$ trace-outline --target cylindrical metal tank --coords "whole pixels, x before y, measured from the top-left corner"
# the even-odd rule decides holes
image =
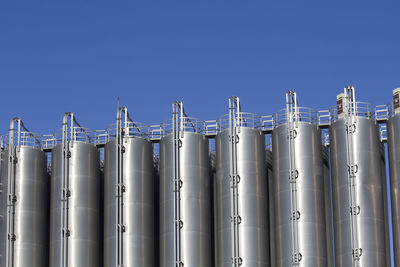
[[[9,260],[15,263],[11,266],[20,267],[39,267],[48,266],[49,232],[49,202],[50,180],[47,171],[47,158],[45,153],[39,148],[28,146],[18,146],[15,153],[16,158],[15,169],[15,191],[14,240],[13,258],[11,255]],[[7,211],[8,196],[12,193],[8,189],[8,178],[9,156],[8,149],[2,153],[1,179],[2,187],[1,201],[0,230],[0,266],[6,266],[6,255],[8,236],[13,236],[7,229],[7,221],[10,215]]]
[[[390,266],[390,262],[387,262],[387,253],[386,248],[387,240],[385,214],[386,183],[381,171],[381,165],[380,138],[377,124],[374,119],[369,118],[369,112],[366,116],[354,115],[354,124],[347,126],[345,117],[339,117],[330,127],[330,151],[333,203],[334,213],[335,262],[337,267],[345,267],[352,266],[353,258],[359,255],[359,262],[361,267]],[[349,187],[350,179],[354,182],[353,190],[355,203],[351,204]],[[354,240],[359,243],[357,247],[352,247],[352,233],[356,236]],[[349,163],[347,148],[352,154],[354,161]],[[352,211],[353,215],[354,226],[352,228],[350,217]],[[352,145],[347,141],[349,132],[351,135]]]
[[[211,232],[210,185],[209,156],[208,141],[204,135],[196,132],[184,132],[180,139],[179,155],[180,159],[179,166],[182,185],[180,192],[181,199],[180,204],[181,219],[183,223],[181,231],[181,247],[182,261],[185,267],[207,267],[211,266]],[[160,259],[160,267],[166,267],[175,266],[174,260],[174,168],[173,151],[175,147],[173,134],[169,134],[162,138],[160,145]]]
[[[122,224],[125,230],[122,235],[122,257],[124,266],[133,266],[154,267],[155,254],[154,253],[154,178],[153,149],[151,143],[146,139],[139,137],[130,137],[128,138],[123,138],[122,171],[122,184],[124,188],[124,192],[122,195]],[[117,160],[116,155],[116,144],[115,139],[110,141],[105,146],[104,185],[104,267],[116,267],[117,230],[116,219],[117,216],[116,209]]]
[[[265,159],[265,138],[263,132],[251,127],[240,127],[237,140],[237,172],[240,177],[240,181],[238,184],[238,212],[241,219],[239,226],[239,256],[242,261],[241,267],[265,267],[269,266],[268,219],[268,208],[267,183]],[[232,197],[230,179],[231,160],[230,149],[231,144],[230,137],[230,129],[226,129],[218,133],[216,139],[216,155],[217,159],[216,170],[216,177],[214,180],[215,200],[215,208],[216,262],[215,266],[222,267],[231,267],[233,254],[232,248],[231,195]]]
[[[68,142],[69,150],[68,160],[65,167],[67,171],[67,178],[69,181],[69,188],[63,192],[62,180],[63,174],[62,161],[63,163],[63,144],[59,144],[54,147],[52,151],[52,169],[51,174],[52,178],[51,191],[51,207],[50,212],[51,216],[50,237],[50,267],[59,267],[61,263],[63,253],[67,262],[66,266],[73,267],[97,267],[102,266],[100,251],[100,217],[101,186],[99,156],[99,151],[93,144],[80,141]],[[68,195],[69,209],[63,210],[62,199],[64,195]],[[68,222],[65,226],[62,230],[62,222],[63,214],[68,217]],[[63,246],[63,232],[64,234],[67,245]],[[61,252],[64,246],[64,253]]]
[[[324,191],[325,215],[326,229],[327,251],[327,256],[328,262],[327,267],[334,267],[334,255],[333,224],[332,201],[332,192],[329,161],[329,150],[327,146],[322,145],[322,153],[324,180]]]
[[[325,201],[324,172],[322,156],[321,132],[318,127],[312,120],[308,121],[294,121],[294,131],[289,134],[289,126],[286,122],[276,126],[272,134],[273,168],[273,198],[275,202],[274,226],[275,238],[271,243],[275,245],[276,259],[275,267],[286,267],[293,266],[292,261],[297,257],[300,266],[324,267],[329,265],[326,233],[327,227],[325,216]],[[311,110],[304,110],[308,113],[317,114]],[[289,144],[292,137],[292,145]],[[292,208],[297,205],[297,209]]]
[[[389,118],[387,125],[388,134],[387,139],[388,150],[389,160],[389,164],[391,196],[391,209],[392,213],[393,233],[394,267],[400,267],[400,113],[398,113],[393,116]]]

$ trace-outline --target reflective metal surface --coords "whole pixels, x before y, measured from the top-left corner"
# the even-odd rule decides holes
[[[385,146],[383,142],[380,142],[380,150],[379,148],[380,155],[381,171],[382,183],[384,187],[384,203],[385,225],[385,243],[386,259],[387,267],[391,267],[391,257],[390,242],[390,238],[392,238],[392,235],[390,231],[390,224],[392,223],[389,219],[389,215],[388,211],[389,207],[388,187],[388,182],[386,174],[386,169],[385,150]]]
[[[125,228],[122,238],[123,266],[134,266],[153,267],[155,258],[154,247],[154,178],[153,149],[151,143],[145,139],[137,137],[124,138],[123,145],[125,149],[123,154],[122,167],[122,183],[125,189],[123,194],[122,223]],[[115,139],[105,144],[104,187],[104,267],[116,267],[116,262],[117,235],[116,214],[116,148]]]
[[[99,151],[93,144],[77,141],[69,142],[69,149],[71,153],[69,160],[69,187],[70,191],[68,216],[69,218],[68,229],[70,233],[68,240],[67,266],[72,267],[97,267],[101,266],[100,243],[100,201],[101,187],[99,157]],[[50,253],[50,267],[59,267],[61,259],[62,235],[61,223],[62,213],[61,194],[62,196],[62,169],[63,149],[62,144],[57,144],[52,151],[52,169],[51,202]]]
[[[276,247],[274,243],[275,237],[274,221],[275,219],[275,204],[273,194],[273,170],[272,163],[273,165],[272,158],[272,151],[268,149],[266,149],[265,154],[266,172],[267,176],[268,190],[268,231],[269,248],[270,262],[269,266],[276,266]]]
[[[185,267],[207,267],[211,266],[211,239],[210,180],[210,176],[208,150],[208,140],[201,134],[189,132],[185,132],[181,140],[182,144],[179,150],[180,156],[180,170],[182,182],[181,193],[181,216],[183,222],[181,244],[182,242],[182,260]],[[174,209],[173,152],[174,146],[172,133],[162,138],[160,145],[160,252],[160,267],[169,267],[174,266]]]
[[[382,177],[381,162],[380,142],[377,124],[371,119],[363,117],[356,117],[355,130],[353,134],[353,147],[354,161],[357,165],[355,174],[355,182],[356,202],[359,207],[354,209],[360,211],[356,218],[356,227],[358,231],[359,247],[362,251],[360,259],[360,266],[365,267],[390,266],[387,260],[387,255],[386,246],[387,238],[385,220],[385,188],[384,177]],[[339,119],[330,126],[330,152],[334,216],[334,231],[336,267],[345,267],[352,266],[351,228],[350,217],[349,184],[347,160],[346,131],[345,119]]]
[[[289,267],[293,266],[292,261],[293,257],[293,241],[297,238],[298,249],[300,262],[299,267],[322,267],[329,266],[327,243],[327,230],[325,208],[325,203],[324,170],[322,156],[321,133],[317,125],[311,123],[298,121],[300,122],[295,122],[295,132],[293,140],[293,154],[295,163],[296,177],[297,197],[292,197],[297,204],[297,211],[292,216],[291,198],[290,163],[288,129],[287,124],[283,124],[274,129],[272,135],[273,167],[273,177],[274,221],[274,225],[275,239],[271,242],[275,245],[276,255],[276,260],[275,267]],[[296,230],[292,230],[292,220],[297,220],[298,230],[297,237],[294,236]]]
[[[389,163],[390,177],[391,199],[392,222],[393,224],[393,240],[394,258],[394,262],[396,267],[400,267],[400,114],[396,114],[388,120],[387,126],[388,134],[388,138],[387,142],[388,146]]]
[[[332,200],[331,179],[330,175],[329,154],[329,150],[327,146],[322,145],[322,158],[323,162],[324,182],[324,190],[325,212],[326,233],[327,245],[327,256],[328,262],[327,267],[334,267],[334,255],[333,224],[333,219]]]
[[[44,152],[37,148],[26,146],[22,146],[16,149],[17,162],[15,167],[16,171],[15,176],[15,193],[16,197],[15,208],[15,220],[14,263],[13,267],[39,267],[48,266],[49,208],[49,200],[50,180],[47,171],[47,158]],[[7,207],[8,185],[8,150],[2,153],[1,179],[2,187],[1,199],[0,236],[0,267],[6,266],[6,244],[8,239],[7,222]]]
[[[241,127],[237,147],[238,174],[240,177],[240,181],[238,185],[238,194],[239,214],[241,218],[241,222],[239,225],[239,255],[242,260],[242,267],[269,267],[268,216],[267,179],[266,175],[265,154],[265,137],[261,132],[252,128]],[[216,261],[215,266],[220,267],[232,267],[232,235],[231,212],[230,169],[230,152],[229,129],[219,132],[216,138],[216,154],[217,158],[216,171],[216,177],[214,180],[214,185],[215,197],[214,201],[215,215],[215,241]]]

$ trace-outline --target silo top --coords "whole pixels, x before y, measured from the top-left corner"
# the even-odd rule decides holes
[[[314,124],[318,124],[319,120],[319,116],[318,111],[311,108],[301,107],[295,107],[292,112],[288,112],[288,110],[286,109],[282,109],[277,112],[273,114],[274,125],[274,129],[275,128],[281,125],[289,123],[289,119],[292,119],[293,122],[300,122]]]
[[[14,140],[14,146],[23,147],[33,148],[39,150],[43,150],[41,149],[45,147],[43,140],[44,140],[44,136],[40,135],[30,132],[25,131],[21,131],[19,134],[15,135]],[[2,137],[1,144],[3,149],[8,149],[10,142],[9,137],[10,136],[6,135]]]
[[[375,119],[376,111],[376,107],[373,105],[369,103],[363,102],[353,102],[353,104],[349,107],[348,108],[345,102],[347,100],[343,98],[342,99],[338,99],[337,103],[338,104],[330,109],[331,119],[334,122],[345,117],[346,114],[353,115],[358,117],[362,117],[371,119]]]
[[[176,123],[176,130],[182,132],[189,132],[203,134],[206,132],[206,122],[203,120],[197,118],[191,117],[181,117]],[[160,134],[161,136],[165,136],[170,134],[173,133],[174,126],[173,121],[172,119],[169,119],[160,124],[160,130],[159,128]]]
[[[262,118],[260,115],[252,113],[244,112],[238,112],[240,113],[236,113],[234,120],[236,122],[236,126],[238,127],[242,127],[260,130],[262,126]],[[229,129],[230,125],[230,121],[229,114],[227,114],[220,116],[217,120],[217,133],[221,132],[227,129]]]

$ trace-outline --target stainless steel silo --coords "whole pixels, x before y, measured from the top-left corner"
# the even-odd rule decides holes
[[[50,267],[97,267],[102,266],[101,256],[100,223],[101,218],[100,214],[101,188],[99,153],[98,149],[94,144],[84,141],[80,141],[76,137],[77,134],[75,126],[71,126],[72,130],[71,136],[65,136],[70,131],[63,129],[63,142],[55,146],[52,150],[51,177],[52,181],[51,188],[51,205],[50,212],[51,216],[50,235]],[[69,115],[73,121],[73,114],[66,114],[63,124],[65,128],[67,124],[66,117]]]
[[[167,128],[172,125],[171,133],[167,134],[161,139],[159,147],[160,151],[159,174],[160,193],[159,202],[160,215],[159,217],[160,229],[159,233],[160,251],[159,263],[163,267],[177,266],[206,267],[211,266],[211,236],[210,179],[209,144],[204,132],[204,121],[190,118],[185,114],[182,102],[174,102],[173,107],[173,116],[171,124],[163,124],[165,134],[169,132]]]
[[[287,95],[288,108],[282,112],[278,112],[275,116],[276,125],[272,133],[273,169],[273,196],[275,208],[274,223],[275,240],[271,241],[276,246],[276,267],[303,266],[311,266],[318,267],[329,266],[326,231],[327,231],[325,208],[324,168],[322,158],[322,151],[321,132],[316,124],[318,112],[310,109],[297,107],[296,93],[290,91]]]
[[[123,152],[120,161],[117,160],[116,154],[118,150],[115,139],[111,140],[105,146],[104,185],[104,267],[116,267],[117,257],[120,257],[120,264],[124,266],[133,266],[155,267],[154,238],[154,178],[153,149],[151,143],[147,140],[141,137],[123,137],[122,142]],[[118,186],[117,174],[118,162],[119,162],[121,171],[121,182],[122,190],[120,194],[121,198],[121,202],[117,204],[116,186]],[[117,216],[117,211],[118,205],[121,213],[119,222]],[[118,241],[118,230],[123,234]]]
[[[12,121],[10,129],[10,136],[9,147],[2,154],[1,181],[2,185],[0,225],[0,266],[25,267],[39,267],[48,266],[49,206],[49,199],[50,181],[47,171],[47,158],[45,153],[41,150],[39,145],[33,135],[28,132],[19,133],[15,147],[11,139],[15,139],[12,135],[14,122],[18,122],[18,129],[23,127],[21,120],[17,118]],[[20,134],[25,136],[22,140]],[[31,137],[33,142],[30,141]]]
[[[335,263],[337,267],[360,266],[364,267],[389,266],[391,262],[387,262],[388,251],[386,251],[387,241],[385,210],[385,190],[386,184],[382,176],[381,165],[380,138],[377,124],[373,118],[375,110],[372,105],[355,102],[354,87],[346,87],[345,93],[338,96],[337,107],[334,111],[334,121],[330,127],[330,153],[334,216]]]
[[[265,159],[265,135],[257,129],[256,116],[251,115],[247,118],[245,113],[241,112],[238,98],[232,96],[230,104],[229,128],[223,129],[216,135],[216,175],[214,183],[215,198],[214,202],[215,214],[215,232],[216,238],[215,245],[216,257],[215,266],[221,267],[236,266],[248,267],[252,266],[265,267],[269,266],[268,215],[267,181]],[[235,102],[236,110],[232,112]]]
[[[393,93],[393,114],[389,119],[387,125],[387,129],[388,133],[387,140],[389,160],[390,183],[391,193],[391,209],[392,213],[393,233],[394,266],[400,267],[400,112],[399,97],[400,89],[395,89]]]
[[[174,135],[170,134],[163,137],[160,143],[160,236],[160,266],[165,267],[176,266],[174,263],[174,253],[175,223],[181,223],[180,239],[181,261],[185,267],[211,267],[211,229],[210,188],[210,176],[209,163],[208,140],[203,134],[194,132],[183,132],[183,136],[180,137],[179,148],[179,156],[180,160],[177,164],[180,174],[181,185],[180,192],[180,218],[179,222],[174,222],[174,192],[175,188],[174,183]]]

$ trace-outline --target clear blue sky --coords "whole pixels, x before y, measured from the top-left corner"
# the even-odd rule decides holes
[[[214,119],[227,112],[227,98],[232,95],[238,95],[246,111],[267,115],[283,107],[286,90],[297,90],[301,106],[325,109],[335,105],[336,95],[349,83],[356,86],[358,100],[378,104],[389,103],[393,89],[400,86],[400,1],[245,1],[170,0],[156,1],[38,1],[34,3],[15,0],[2,0],[0,4],[0,133],[6,133],[10,118],[20,115],[31,130],[42,133],[50,133],[61,126],[62,115],[66,111],[74,111],[82,125],[96,129],[104,128],[115,120],[116,100],[119,95],[122,104],[127,105],[135,120],[151,124],[159,123],[171,116],[171,104],[176,100],[183,100],[187,111],[190,115],[205,119]]]
[[[171,117],[171,103],[175,100],[183,100],[188,114],[205,119],[213,119],[227,112],[227,98],[232,95],[240,96],[245,110],[262,114],[271,114],[284,106],[284,93],[291,88],[297,91],[301,105],[320,109],[334,106],[336,94],[348,83],[355,84],[359,100],[380,104],[390,102],[392,89],[400,85],[400,3],[380,1],[371,4],[364,1],[222,1],[193,0],[177,1],[34,1],[5,0],[0,2],[0,83],[1,93],[0,132],[5,133],[12,116],[20,116],[33,131],[48,133],[61,126],[61,119],[64,111],[74,111],[83,125],[98,129],[114,122],[117,96],[138,121],[155,124]]]

